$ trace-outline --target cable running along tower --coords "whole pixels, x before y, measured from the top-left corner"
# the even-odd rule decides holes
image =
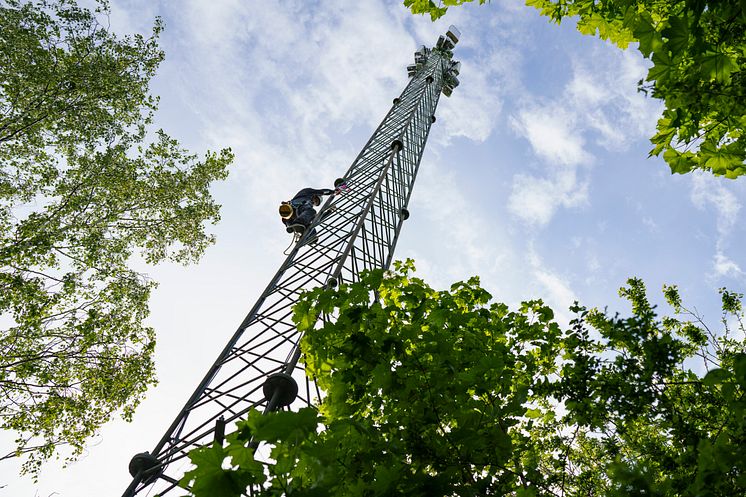
[[[311,228],[302,236],[196,389],[152,451],[135,455],[128,466],[133,479],[123,496],[167,494],[178,487],[178,481],[189,468],[188,452],[200,446],[223,440],[226,426],[231,427],[253,407],[266,412],[314,404],[323,396],[311,378],[306,377],[300,358],[300,336],[292,320],[292,308],[301,292],[317,287],[355,281],[362,270],[389,267],[403,222],[409,217],[408,203],[440,95],[449,96],[458,83],[460,62],[454,61],[452,51],[461,33],[451,25],[446,35],[441,35],[433,49],[422,46],[415,53],[415,62],[407,67],[409,82],[342,179],[347,187],[344,193],[329,198],[312,224],[319,238],[312,244],[308,239]],[[329,215],[321,216],[331,207],[335,207]]]

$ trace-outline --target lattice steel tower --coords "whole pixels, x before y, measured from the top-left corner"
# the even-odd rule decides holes
[[[389,267],[403,222],[410,216],[407,207],[440,95],[449,96],[458,83],[460,63],[453,60],[453,50],[460,34],[452,25],[446,35],[441,35],[432,50],[423,46],[415,52],[415,63],[407,67],[410,81],[343,177],[345,192],[328,199],[311,226],[297,243],[197,388],[151,453],[137,454],[129,464],[133,479],[123,496],[165,494],[174,489],[190,465],[186,455],[190,450],[222,439],[225,429],[253,408],[269,411],[313,404],[323,396],[298,362],[300,336],[292,320],[292,308],[301,292],[315,287],[355,281],[362,270]],[[314,228],[318,239],[309,239]]]

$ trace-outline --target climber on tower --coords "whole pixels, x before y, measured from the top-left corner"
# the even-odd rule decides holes
[[[304,232],[310,225],[318,213],[313,207],[318,207],[321,203],[321,196],[335,194],[338,190],[328,189],[322,189],[304,188],[297,193],[289,202],[283,202],[280,207],[280,213],[283,222],[286,226],[289,233],[294,231],[299,232]]]

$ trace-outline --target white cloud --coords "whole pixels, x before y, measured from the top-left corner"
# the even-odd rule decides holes
[[[594,254],[590,254],[587,259],[587,268],[589,273],[589,278],[593,278],[598,271],[602,269],[601,261],[599,261],[598,256]]]
[[[648,216],[643,216],[642,222],[645,227],[652,233],[658,233],[660,230],[658,225],[652,217]]]
[[[417,44],[406,30],[402,15],[393,16],[385,4],[367,2],[353,5],[340,0],[314,5],[299,1],[256,6],[234,0],[217,1],[208,3],[192,0],[183,5],[173,26],[178,30],[179,50],[163,65],[169,76],[180,75],[183,85],[169,89],[183,106],[187,106],[185,119],[199,121],[192,128],[206,130],[199,139],[208,146],[231,145],[236,155],[233,185],[243,190],[247,209],[263,208],[280,200],[277,195],[291,195],[304,186],[323,186],[329,184],[347,168],[370,131],[383,117],[387,108],[407,81],[405,68]],[[355,126],[366,130],[361,136]]]
[[[522,173],[514,175],[508,205],[509,211],[519,219],[534,226],[542,226],[548,224],[559,207],[569,208],[584,205],[588,202],[588,181],[578,181],[578,166],[589,164],[593,158],[585,149],[583,136],[578,132],[575,114],[560,105],[530,106],[519,111],[510,121],[513,128],[527,139],[535,154],[548,163],[553,164],[541,175],[533,175]]]
[[[533,244],[529,244],[527,255],[528,262],[531,268],[533,278],[539,284],[540,290],[540,294],[545,302],[555,311],[555,319],[562,325],[566,326],[571,319],[569,309],[578,298],[575,292],[571,287],[569,279],[546,267],[540,257],[534,249]]]
[[[554,307],[564,310],[568,309],[576,299],[575,294],[570,287],[568,282],[564,280],[558,275],[549,271],[538,268],[535,268],[534,275],[537,280],[544,288],[547,301],[556,303]]]
[[[496,245],[487,240],[496,237],[506,237],[506,228],[498,219],[485,217],[485,213],[478,212],[477,203],[463,195],[454,185],[458,184],[454,172],[438,164],[429,163],[427,168],[419,173],[418,182],[413,199],[413,204],[427,214],[433,226],[437,226],[439,232],[429,234],[438,242],[460,254],[459,259],[451,261],[449,278],[463,277],[463,274],[475,274],[489,271],[503,263],[510,250],[506,239],[502,245]]]
[[[691,200],[697,208],[704,210],[709,207],[715,209],[716,213],[716,224],[718,233],[721,239],[727,238],[734,226],[741,208],[741,204],[733,193],[723,185],[723,180],[704,173],[693,173],[692,178]]]
[[[479,142],[485,141],[490,135],[500,115],[502,107],[502,102],[499,95],[501,89],[492,81],[492,75],[490,71],[486,71],[474,64],[464,60],[459,78],[461,83],[454,91],[451,97],[441,97],[439,105],[439,115],[445,127],[444,142],[449,142],[451,137],[461,136]]]
[[[713,258],[711,277],[718,278],[722,277],[741,278],[745,276],[739,265],[726,255],[729,240],[736,225],[741,208],[741,204],[735,194],[723,184],[723,179],[714,177],[706,173],[692,173],[690,198],[694,205],[701,210],[713,209],[715,213],[717,236]]]
[[[513,117],[510,121],[513,128],[527,139],[535,153],[547,162],[565,165],[575,165],[587,163],[591,160],[591,155],[585,151],[583,137],[576,131],[575,115],[567,109],[557,106],[551,106],[527,108],[519,112],[517,117]]]
[[[637,87],[637,82],[645,77],[647,70],[646,62],[635,51],[620,51],[610,47],[604,47],[595,52],[590,61],[583,59],[575,59],[573,66],[573,75],[564,92],[567,108],[572,109],[581,125],[580,133],[596,136],[595,143],[608,150],[621,150],[627,148],[632,141],[652,135],[662,105],[651,105],[651,100],[631,90]]]
[[[108,26],[113,32],[120,33],[139,33],[145,36],[149,36],[152,32],[153,24],[153,20],[157,14],[157,7],[154,2],[138,0],[131,0],[127,3],[120,0],[111,1],[111,10],[108,19],[105,20],[101,19],[102,23]],[[81,6],[88,8],[95,9],[97,6],[96,2],[92,0],[78,1]],[[137,10],[132,10],[132,3],[137,3]],[[137,11],[137,15],[133,14]]]
[[[538,101],[523,92],[520,96],[522,104],[509,120],[512,128],[528,141],[533,153],[549,166],[542,175],[516,174],[513,179],[513,189],[509,201],[509,209],[519,220],[540,226],[548,224],[559,207],[569,208],[588,204],[589,180],[579,180],[582,169],[597,163],[597,157],[588,150],[588,143],[592,142],[606,150],[618,150],[626,148],[632,141],[652,133],[659,110],[658,106],[652,106],[643,96],[630,91],[645,74],[646,68],[639,56],[608,46],[601,46],[589,60],[574,59],[572,77],[560,93],[550,100]]]
[[[523,174],[514,175],[511,194],[508,203],[508,208],[511,213],[521,220],[535,226],[544,226],[549,222],[558,208],[562,207],[569,208],[587,205],[588,201],[588,181],[578,181],[576,168],[566,167],[550,170],[547,179]]]
[[[739,265],[719,251],[714,255],[713,266],[716,277],[725,277],[740,278],[744,276],[744,274]]]

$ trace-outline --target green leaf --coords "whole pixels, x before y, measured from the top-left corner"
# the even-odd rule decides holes
[[[212,497],[218,495],[222,497],[240,497],[244,492],[251,479],[249,473],[245,471],[226,470],[221,467],[227,455],[220,446],[215,445],[207,448],[198,449],[189,453],[189,458],[196,467],[194,470],[187,472],[180,482],[181,487],[190,488],[192,493],[195,497]]]
[[[709,51],[699,57],[701,76],[707,80],[713,80],[724,83],[730,82],[732,72],[738,70],[738,66],[735,60],[729,55],[725,53]]]
[[[685,16],[680,17],[670,17],[668,20],[668,27],[662,31],[662,35],[665,36],[668,40],[665,45],[665,48],[670,51],[673,59],[675,60],[682,56],[682,52],[687,48],[689,41],[689,19]]]
[[[667,52],[662,51],[660,52],[655,52],[652,57],[654,65],[649,69],[646,81],[656,81],[656,85],[661,84],[665,84],[675,69],[675,65],[673,60]]]
[[[315,430],[317,423],[317,411],[311,407],[302,409],[296,413],[285,411],[279,411],[270,413],[263,415],[255,410],[250,411],[249,415],[246,422],[250,428],[252,433],[257,440],[272,442],[283,440],[294,440],[304,437],[309,433]]]
[[[528,409],[525,414],[526,417],[529,418],[533,419],[541,417],[544,413],[539,409]]]
[[[710,371],[706,374],[702,381],[703,384],[709,386],[714,386],[719,385],[726,381],[731,377],[730,373],[726,370],[719,368]]]
[[[675,174],[684,174],[689,172],[697,166],[693,159],[694,158],[694,154],[690,152],[686,152],[682,153],[672,148],[670,148],[665,151],[663,156],[665,161],[666,161],[671,169],[671,172]]]
[[[746,388],[746,354],[742,353],[739,353],[734,356],[733,360],[734,366],[734,375],[736,380],[742,388]]]
[[[730,157],[724,154],[716,154],[706,159],[705,166],[711,169],[715,174],[722,175],[726,174],[730,167],[733,163]]]
[[[650,57],[651,53],[658,54],[663,44],[661,35],[655,27],[651,16],[647,13],[643,13],[637,17],[634,23],[632,31],[639,43],[639,49],[645,57]]]

